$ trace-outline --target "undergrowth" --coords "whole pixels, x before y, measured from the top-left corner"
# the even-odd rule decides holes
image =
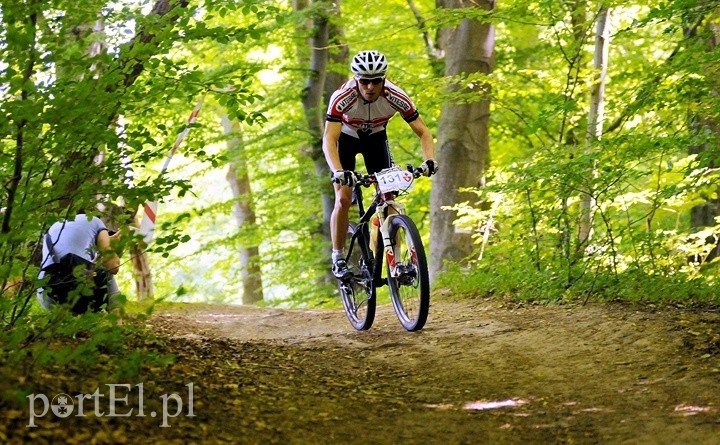
[[[594,301],[623,301],[635,303],[680,304],[687,306],[698,305],[720,305],[720,285],[703,277],[690,277],[684,274],[660,275],[653,275],[637,269],[631,269],[618,273],[605,270],[595,271],[588,271],[569,281],[567,275],[550,268],[538,270],[531,265],[507,259],[503,262],[488,260],[476,262],[471,267],[461,267],[457,265],[448,265],[447,271],[440,275],[434,284],[434,288],[448,288],[454,296],[504,297],[524,301],[552,303],[577,301],[581,302]]]
[[[13,327],[0,330],[0,399],[15,406],[23,406],[26,402],[26,396],[34,390],[39,381],[61,381],[69,375],[83,375],[89,382],[98,381],[116,382],[133,381],[144,369],[158,367],[163,368],[174,362],[174,357],[163,352],[163,341],[146,328],[143,322],[155,309],[154,303],[130,303],[125,305],[125,311],[122,315],[114,313],[88,313],[78,316],[72,316],[65,310],[59,309],[48,312],[35,307]],[[119,322],[121,318],[134,321],[125,323]]]

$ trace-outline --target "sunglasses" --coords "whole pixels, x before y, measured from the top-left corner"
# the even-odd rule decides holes
[[[358,79],[359,83],[366,86],[372,83],[374,85],[378,85],[385,80],[382,76],[378,78],[368,79],[362,78]]]

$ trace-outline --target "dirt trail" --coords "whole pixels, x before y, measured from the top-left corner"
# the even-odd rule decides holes
[[[222,382],[241,382],[233,395],[247,443],[615,443],[720,444],[720,313],[671,309],[639,308],[610,304],[527,306],[489,301],[433,301],[427,327],[419,333],[404,332],[389,306],[381,306],[373,329],[365,333],[352,330],[341,310],[293,311],[235,306],[189,305],[160,312],[149,321],[156,330],[188,345],[220,344],[238,366]],[[227,439],[236,443],[238,430],[228,427]]]

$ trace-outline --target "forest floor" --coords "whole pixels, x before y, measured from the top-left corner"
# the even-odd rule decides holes
[[[63,418],[28,429],[9,443],[52,442],[61,435],[68,442],[103,443],[193,443],[364,444],[405,443],[415,444],[544,443],[717,444],[720,433],[720,314],[715,308],[700,310],[607,303],[535,305],[479,299],[456,301],[438,296],[432,303],[429,321],[422,332],[408,334],[398,323],[390,305],[382,305],[371,331],[355,332],[340,310],[287,310],[228,305],[176,304],[158,311],[145,322],[159,337],[151,346],[177,357],[167,368],[151,368],[138,378],[145,383],[145,417],[84,418],[63,424]],[[159,426],[163,420],[146,415],[160,409],[160,392],[177,392],[176,401],[185,402],[182,411],[170,403],[166,429]],[[27,423],[26,413],[15,413],[16,423]]]

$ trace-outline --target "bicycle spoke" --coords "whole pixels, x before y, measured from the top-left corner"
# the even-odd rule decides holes
[[[396,242],[394,249],[396,265],[394,277],[390,272],[388,278],[393,304],[397,315],[401,323],[406,329],[411,331],[421,329],[426,321],[429,307],[429,283],[427,273],[427,266],[423,246],[417,229],[409,218],[403,215],[393,218],[392,235]]]
[[[354,224],[350,224],[348,232],[348,243],[346,247],[349,254],[347,261],[348,266],[353,275],[348,281],[339,282],[340,293],[347,317],[352,325],[359,330],[368,329],[373,323],[375,312],[375,291],[370,271],[367,265],[369,257],[366,251],[364,238],[362,233],[354,234],[358,227]]]
[[[413,179],[421,176],[423,169],[409,167],[406,172],[394,166],[381,172],[357,176],[358,181],[353,190],[354,194],[353,203],[357,204],[360,217],[360,223],[349,222],[345,250],[348,254],[345,259],[353,277],[339,285],[344,309],[351,324],[358,330],[369,329],[374,320],[376,305],[376,285],[382,277],[375,268],[385,263],[387,280],[394,309],[403,327],[409,331],[421,330],[427,319],[429,308],[429,279],[425,251],[417,228],[412,220],[404,212],[405,207],[394,200],[396,196],[408,191]],[[375,255],[384,253],[375,251],[376,247],[382,249],[384,242],[382,238],[375,238],[378,243],[368,244],[377,234],[367,228],[377,218],[381,224],[388,223],[390,239],[393,244],[392,249],[384,251],[385,261],[381,260],[375,267]],[[373,203],[365,211],[361,190],[374,184],[376,191]],[[383,225],[383,237],[388,235]],[[397,189],[402,179],[404,185]]]

